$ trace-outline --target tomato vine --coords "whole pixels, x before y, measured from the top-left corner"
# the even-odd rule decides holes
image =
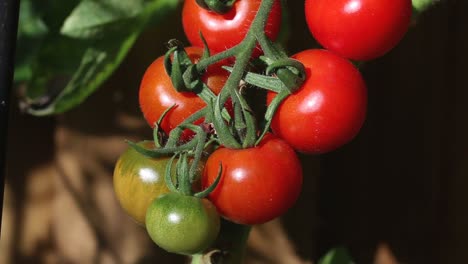
[[[335,39],[318,40],[331,50],[306,50],[290,57],[279,44],[274,42],[279,30],[281,6],[278,0],[186,0],[183,9],[183,22],[186,35],[193,46],[185,48],[178,40],[169,41],[169,51],[150,66],[144,76],[140,88],[140,105],[144,115],[153,130],[152,148],[146,143],[127,142],[138,153],[153,159],[164,157],[168,159],[164,178],[170,193],[156,197],[148,207],[145,220],[150,237],[161,247],[170,252],[193,255],[193,263],[211,263],[211,256],[221,257],[228,263],[240,263],[250,225],[264,223],[282,215],[293,205],[299,196],[302,184],[302,169],[296,151],[308,154],[319,154],[333,150],[349,142],[359,131],[365,119],[367,100],[367,89],[359,70],[345,58],[370,59],[382,55],[394,46],[406,31],[411,12],[406,9],[411,0],[399,0],[404,11],[397,14],[388,14],[388,28],[384,31],[396,33],[390,38],[383,32],[362,39],[364,50],[356,56],[325,44]],[[327,29],[331,22],[314,16],[314,12],[351,4],[345,0],[335,0],[333,6],[305,0],[305,13],[314,36]],[[255,113],[243,93],[244,89],[257,89],[267,90],[267,107],[263,114]],[[349,32],[357,31],[368,14],[367,10],[354,22],[344,26],[352,27]],[[375,9],[375,5],[365,1],[353,1],[363,6],[363,10]],[[182,241],[185,234],[190,234],[195,240]],[[353,49],[355,45],[344,42],[340,46]],[[219,214],[226,224],[220,228]],[[339,33],[332,32],[328,35],[340,38]],[[225,19],[237,26],[228,25]],[[194,187],[199,180],[201,187]],[[200,175],[200,163],[204,170]],[[248,19],[240,14],[252,16]],[[375,40],[383,35],[383,40]]]

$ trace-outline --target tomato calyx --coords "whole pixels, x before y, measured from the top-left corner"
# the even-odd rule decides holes
[[[172,84],[177,92],[193,92],[207,104],[216,99],[216,96],[202,79],[203,74],[207,71],[209,66],[220,62],[224,57],[219,59],[210,57],[209,48],[205,45],[202,57],[199,59],[202,61],[209,62],[200,67],[198,63],[193,63],[186,51],[182,43],[176,40],[172,40],[168,43],[171,47],[166,53],[164,59],[164,66],[167,73],[170,76]],[[211,112],[204,111],[203,115],[195,113],[198,118],[205,117],[205,122],[210,124],[211,116],[210,118]],[[230,116],[227,109],[223,109],[223,116],[229,120]],[[190,117],[186,120],[191,120],[192,123],[197,120]],[[183,122],[183,124],[188,122]]]
[[[205,70],[198,71],[194,64],[188,55],[184,47],[180,42],[176,40],[169,41],[169,45],[173,45],[166,53],[164,59],[164,67],[167,73],[170,77],[173,85],[177,92],[192,92],[196,93],[201,91],[203,87],[203,82],[201,81],[201,77]],[[210,54],[203,54],[202,58]]]
[[[212,185],[201,191],[194,194],[192,187],[197,180],[197,176],[199,171],[199,165],[203,157],[205,150],[215,141],[208,139],[204,126],[189,124],[184,124],[177,127],[170,135],[164,146],[159,145],[158,132],[154,136],[155,148],[145,148],[146,142],[134,143],[128,140],[128,144],[139,153],[148,157],[155,157],[172,156],[166,168],[165,174],[165,178],[168,189],[172,192],[177,192],[182,194],[199,198],[203,198],[209,195],[216,187],[219,182],[222,172],[222,167],[220,163],[218,176]],[[190,141],[186,143],[178,145],[178,138],[185,129],[189,129],[196,133],[195,137]],[[172,167],[175,159],[177,159],[176,168],[175,184],[172,176]]]
[[[266,75],[273,75],[277,77],[284,85],[288,89],[291,94],[300,87],[305,80],[305,69],[304,65],[300,62],[296,60],[292,59],[288,57],[275,60],[273,60],[267,57],[261,57],[268,65],[266,69]]]
[[[243,79],[246,83],[266,90],[275,92],[277,95],[274,99],[268,106],[264,116],[264,125],[260,130],[261,132],[253,145],[257,146],[269,130],[274,114],[283,101],[291,94],[301,87],[306,78],[305,69],[304,65],[300,62],[294,59],[288,58],[277,58],[284,56],[280,53],[276,53],[272,56],[279,59],[272,59],[271,57],[261,56],[260,58],[266,65],[266,75],[250,72],[245,73]],[[222,67],[231,72],[233,71],[233,67]],[[215,113],[215,120],[220,122]],[[229,140],[233,141],[230,137]]]
[[[201,8],[220,14],[224,14],[230,11],[234,4],[236,0],[196,0],[196,2]]]
[[[261,4],[257,14],[246,36],[241,43],[223,52],[219,53],[214,56],[217,59],[232,56],[236,59],[233,67],[223,67],[231,72],[224,88],[214,101],[209,103],[213,116],[213,125],[216,131],[220,145],[236,149],[252,147],[259,143],[269,127],[264,126],[259,137],[256,121],[252,110],[240,92],[239,87],[246,77],[245,73],[257,45],[265,52],[265,58],[264,60],[267,65],[268,74],[276,77],[282,83],[276,82],[274,89],[285,97],[300,86],[304,80],[304,68],[299,62],[289,59],[285,52],[271,41],[264,32],[265,22],[274,3],[274,0],[264,0]],[[234,120],[225,119],[221,114],[225,103],[228,99],[232,100],[234,107]],[[265,82],[274,83],[274,82],[270,75],[263,77],[256,79],[264,80],[260,87],[269,87]],[[206,64],[205,60],[215,60],[211,58],[199,61],[200,65]],[[270,112],[276,109],[274,104],[267,117],[273,116]],[[266,120],[265,124],[269,124],[272,120]],[[282,90],[287,90],[287,92],[281,93]]]

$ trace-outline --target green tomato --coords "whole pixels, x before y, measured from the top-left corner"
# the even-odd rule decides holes
[[[135,221],[142,225],[145,225],[145,217],[147,208],[153,200],[161,195],[169,192],[164,178],[166,166],[171,158],[149,158],[139,153],[130,146],[120,157],[116,164],[114,171],[113,180],[114,189],[116,196],[122,207]],[[149,147],[154,147],[154,143],[148,142],[142,146]],[[172,173],[175,174],[175,168]]]
[[[220,226],[220,218],[214,205],[208,200],[184,195],[177,193],[169,193],[154,200],[148,208],[146,216],[146,228],[151,239],[159,246],[169,252],[187,255],[190,255],[201,252],[209,247],[215,240],[219,232]]]

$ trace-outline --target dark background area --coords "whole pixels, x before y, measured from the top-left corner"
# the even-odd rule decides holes
[[[377,245],[382,242],[387,243],[400,263],[423,264],[468,263],[468,205],[468,139],[468,28],[468,1],[443,1],[417,18],[410,31],[399,45],[384,57],[365,64],[361,69],[368,86],[369,98],[368,116],[365,125],[355,140],[337,151],[319,156],[301,156],[304,166],[304,189],[299,201],[283,219],[284,226],[300,258],[315,260],[329,249],[340,245],[348,248],[357,263],[372,263]],[[27,231],[20,223],[28,221],[24,210],[29,200],[26,184],[30,170],[56,159],[57,140],[54,134],[58,126],[80,134],[97,138],[119,137],[144,139],[150,137],[151,131],[145,127],[123,126],[116,117],[122,113],[143,121],[138,108],[137,91],[140,79],[147,65],[165,51],[164,42],[171,38],[184,39],[178,15],[174,15],[163,28],[149,30],[139,40],[127,58],[114,75],[101,89],[78,108],[58,117],[37,118],[21,114],[16,104],[12,104],[7,157],[10,217],[16,225],[10,230],[9,253],[12,263],[34,263],[44,250],[56,247],[56,240],[45,240],[29,255],[23,254],[20,244]],[[302,1],[290,1],[291,37],[288,46],[291,54],[315,45],[311,36],[305,30]],[[101,160],[106,169],[111,172],[114,160]],[[158,259],[163,263],[176,263],[173,259]]]

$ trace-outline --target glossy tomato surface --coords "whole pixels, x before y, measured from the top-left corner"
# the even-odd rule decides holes
[[[201,199],[176,193],[169,193],[154,200],[148,209],[146,216],[146,228],[149,235],[156,244],[167,251],[180,254],[190,255],[201,252],[210,246],[214,241],[219,233],[220,225],[220,218],[214,205],[206,199]]]
[[[195,0],[185,0],[182,15],[184,31],[191,44],[200,47],[204,46],[199,34],[201,32],[206,40],[209,48],[214,54],[234,46],[240,43],[244,38],[260,6],[261,0],[240,0],[236,1],[232,9],[226,14],[218,14],[199,7]],[[266,34],[270,39],[275,40],[280,30],[281,24],[281,6],[279,1],[275,1],[267,21],[265,29]]]
[[[408,29],[412,13],[412,7],[411,0],[305,0],[305,13],[308,26],[311,32],[318,42],[324,47],[346,58],[357,60],[369,60],[382,56],[396,45],[402,38]]]
[[[145,224],[145,217],[147,208],[156,197],[169,192],[164,179],[166,167],[170,158],[149,158],[139,153],[130,146],[120,157],[116,164],[113,176],[113,183],[116,196],[122,207],[134,220],[143,225]],[[154,147],[153,143],[146,143],[144,147]]]
[[[298,151],[309,154],[319,154],[333,150],[352,140],[360,129],[365,119],[367,104],[367,90],[363,79],[359,71],[348,61],[328,51],[316,49],[303,51],[292,57],[303,63],[306,69],[306,79],[302,86],[294,93],[285,99],[278,109],[273,118],[272,129],[275,134],[282,138]],[[276,94],[270,91],[267,96],[267,101],[271,102]]]
[[[210,155],[207,161],[202,178],[202,188],[206,188],[214,182],[221,163],[223,171],[219,184],[208,197],[215,205],[222,216],[236,223],[251,225],[265,223],[285,213],[295,202],[300,194],[302,183],[302,170],[300,162],[294,151],[287,143],[271,134],[267,135],[257,147],[245,149],[236,149],[220,148]]]

